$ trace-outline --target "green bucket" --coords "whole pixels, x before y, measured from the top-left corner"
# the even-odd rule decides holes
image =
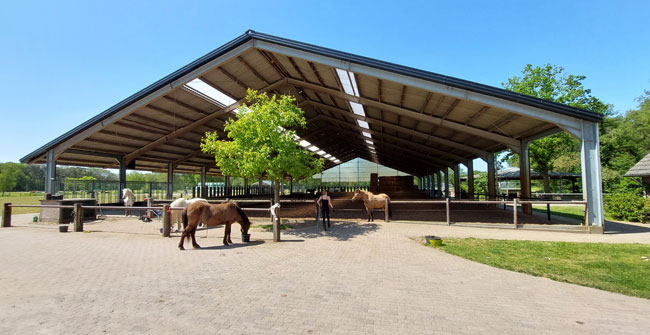
[[[425,236],[427,243],[428,244],[432,246],[441,246],[442,244],[442,240],[440,237],[430,235],[432,236]]]

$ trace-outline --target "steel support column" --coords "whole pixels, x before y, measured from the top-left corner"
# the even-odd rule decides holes
[[[124,199],[122,197],[122,190],[126,188],[126,164],[125,159],[122,155],[118,160],[119,166],[118,176],[119,180],[119,203],[122,204],[124,203]]]
[[[207,168],[204,166],[202,166],[201,169],[200,184],[200,188],[199,197],[202,198],[207,198],[206,178]]]
[[[468,193],[468,198],[471,200],[475,199],[474,198],[474,194],[475,190],[474,185],[474,178],[473,161],[471,158],[467,163],[467,167]]]
[[[528,150],[530,142],[523,140],[521,142],[519,155],[520,181],[520,194],[521,198],[526,199],[530,199],[531,197],[530,166],[529,150]],[[522,204],[522,209],[523,213],[528,215],[532,215],[532,204]]]
[[[173,197],[173,192],[174,170],[173,163],[169,162],[171,163],[168,163],[167,180],[167,191],[166,198],[168,199],[172,199]]]
[[[586,221],[592,232],[601,233],[604,231],[604,215],[602,189],[602,181],[600,155],[599,140],[598,123],[582,121],[582,135],[580,139],[581,145],[581,167],[583,192],[583,196],[587,203],[587,216]]]
[[[437,197],[441,197],[443,196],[442,189],[442,178],[441,171],[437,171],[436,174],[436,183],[437,187],[436,194]]]
[[[444,173],[445,181],[445,189],[444,196],[445,198],[449,198],[450,194],[449,185],[449,169],[447,168],[442,172]]]
[[[232,195],[231,190],[231,177],[229,176],[224,176],[224,180],[225,196],[230,196]]]
[[[454,198],[457,200],[461,199],[461,193],[460,176],[460,172],[459,165],[460,164],[457,163],[453,164],[454,180]]]
[[[46,155],[46,162],[45,185],[45,193],[53,194],[56,193],[55,187],[56,171],[56,162],[53,150],[49,150]]]
[[[488,196],[489,200],[494,200],[496,197],[496,175],[495,156],[493,152],[489,152],[487,156],[487,160],[486,161],[487,165],[488,183]]]

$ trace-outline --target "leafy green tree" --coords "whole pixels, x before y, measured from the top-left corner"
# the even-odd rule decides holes
[[[229,119],[223,129],[227,132],[228,140],[219,138],[217,132],[207,133],[202,140],[201,147],[203,152],[214,155],[216,163],[225,175],[253,179],[264,176],[274,182],[274,203],[279,202],[280,182],[285,176],[291,176],[295,179],[307,177],[320,172],[324,164],[323,160],[315,157],[312,153],[301,148],[296,141],[297,137],[292,127],[306,128],[306,122],[303,111],[295,105],[295,98],[285,95],[269,97],[266,93],[259,94],[254,90],[249,89],[246,98],[247,103],[237,110],[237,119]],[[274,223],[274,236],[279,232],[276,221]]]
[[[581,82],[587,77],[566,74],[563,67],[547,64],[541,67],[528,64],[522,72],[522,76],[514,76],[502,85],[508,90],[592,111],[601,114],[611,113],[611,108],[592,95],[590,90],[585,88]],[[532,168],[543,176],[544,192],[550,193],[549,172],[554,170],[557,164],[566,169],[579,168],[579,145],[578,140],[563,132],[534,141],[530,144],[529,153]],[[519,157],[510,151],[505,158],[511,166],[519,166]]]
[[[15,187],[17,182],[18,177],[22,172],[20,164],[8,162],[6,163],[0,164],[0,191],[2,191],[2,196],[4,196],[6,192],[12,191]]]

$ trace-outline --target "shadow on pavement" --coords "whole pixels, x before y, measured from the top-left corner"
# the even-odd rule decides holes
[[[282,234],[291,235],[303,238],[316,238],[326,236],[333,237],[339,241],[346,241],[359,236],[363,236],[378,230],[379,225],[372,223],[368,223],[362,224],[354,222],[338,222],[332,221],[332,225],[330,229],[326,231],[323,231],[321,226],[308,228],[299,230],[287,231]]]
[[[609,221],[605,221],[605,234],[627,234],[642,233],[646,233],[650,232],[650,227],[640,226],[636,224],[625,223],[621,222]]]
[[[236,243],[229,245],[221,245],[223,244],[212,246],[203,246],[199,249],[195,249],[191,247],[191,242],[190,245],[186,245],[186,250],[221,250],[234,249],[244,247],[250,247],[264,244],[266,242],[262,240],[252,240],[251,242],[247,243]],[[221,241],[218,242],[221,243]]]

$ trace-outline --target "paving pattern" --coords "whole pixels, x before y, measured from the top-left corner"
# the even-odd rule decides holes
[[[359,223],[352,221],[336,221],[330,232],[307,228],[283,233],[284,243],[271,243],[271,234],[257,229],[252,232],[252,244],[242,244],[238,234],[233,233],[234,246],[221,246],[222,228],[211,230],[206,239],[203,232],[196,233],[203,249],[177,250],[178,238],[160,238],[158,223],[145,224],[133,219],[110,219],[85,226],[86,233],[58,233],[55,225],[30,225],[15,219],[17,227],[0,229],[0,334],[137,334],[144,333],[167,334],[185,333],[226,334],[376,334],[577,333],[647,333],[650,328],[650,301],[511,272],[468,261],[416,243],[411,237],[428,234],[531,239],[547,236],[560,240],[610,240],[604,235],[469,228],[415,223]]]

